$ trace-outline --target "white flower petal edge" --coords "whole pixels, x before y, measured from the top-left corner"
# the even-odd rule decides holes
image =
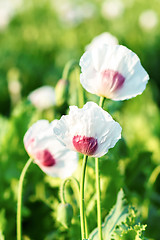
[[[121,131],[122,129],[118,123],[114,121],[110,115],[96,104],[97,103],[91,102],[87,102],[81,110],[75,106],[71,106],[70,109],[69,115],[62,116],[60,120],[56,122],[55,127],[54,125],[53,130],[59,140],[68,148],[72,150],[77,151],[90,156],[96,157],[100,157],[106,154],[110,148],[112,148],[121,137]]]
[[[147,72],[143,68],[137,55],[127,48],[121,45],[108,45],[104,44],[104,45],[97,47],[91,49],[83,54],[80,60],[80,64],[81,70],[80,80],[82,85],[88,92],[111,99],[116,101],[121,100],[129,99],[138,95],[143,92],[149,79]]]
[[[35,145],[35,155],[36,157],[36,153],[40,151],[45,150],[49,151],[52,156],[54,156],[55,161],[55,165],[51,166],[46,166],[39,161],[39,159],[35,158],[35,162],[46,174],[51,176],[54,177],[59,177],[63,179],[71,176],[76,169],[78,165],[78,156],[76,152],[68,150],[57,140],[55,136],[54,137],[48,137],[50,138],[43,139]]]
[[[40,137],[40,134],[45,133],[45,130],[47,130],[49,124],[47,120],[40,120],[38,121],[31,126],[25,134],[24,137],[23,141],[24,143],[25,148],[29,154],[29,155],[32,154],[34,147],[35,142],[39,135]]]
[[[86,46],[85,50],[89,50],[95,47],[100,46],[104,44],[113,44],[117,45],[118,43],[118,39],[114,36],[108,32],[105,32],[95,37],[91,42],[91,43]]]
[[[24,143],[26,150],[30,156],[31,157],[35,160],[34,162],[47,174],[53,177],[65,178],[71,176],[76,169],[78,165],[78,155],[75,151],[71,151],[66,148],[58,141],[56,137],[53,133],[53,126],[55,126],[57,120],[55,120],[51,123],[50,123],[46,120],[39,120],[29,128],[24,137]]]
[[[28,97],[28,98],[35,107],[41,110],[47,109],[55,105],[56,103],[55,91],[53,87],[49,86],[43,86],[39,88],[38,88],[30,93]]]

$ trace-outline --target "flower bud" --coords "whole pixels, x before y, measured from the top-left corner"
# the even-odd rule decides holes
[[[73,209],[71,205],[67,203],[65,204],[61,203],[58,207],[57,216],[57,220],[66,228],[70,227],[72,218],[73,216]]]
[[[57,107],[58,106],[60,106],[64,104],[67,100],[68,96],[69,84],[68,80],[62,79],[60,79],[57,84],[55,88],[56,98]]]

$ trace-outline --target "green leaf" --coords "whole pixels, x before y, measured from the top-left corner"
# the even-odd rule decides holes
[[[127,227],[127,225],[124,229],[122,228],[118,230],[120,231],[116,231],[113,238],[115,240],[143,240],[145,239],[143,235],[143,231],[145,231],[146,225],[142,225],[139,223],[133,226]]]
[[[111,210],[110,212],[105,219],[105,220],[102,226],[102,230],[103,238],[104,240],[108,240],[111,239],[113,233],[116,227],[117,226],[123,222],[125,221],[129,214],[128,211],[128,206],[126,205],[126,201],[124,198],[124,193],[122,189],[118,192],[117,201],[115,205]],[[90,240],[98,240],[98,229],[96,228],[90,235]]]
[[[130,206],[129,209],[129,215],[124,223],[120,224],[115,230],[113,234],[113,239],[116,240],[144,240],[143,232],[145,231],[146,225],[144,225],[139,222],[137,212],[134,208]]]

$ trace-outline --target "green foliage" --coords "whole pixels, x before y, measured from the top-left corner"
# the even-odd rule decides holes
[[[127,240],[131,239],[135,240],[146,239],[143,234],[145,230],[147,225],[144,225],[139,222],[137,213],[134,208],[130,207],[129,206],[128,218],[127,216],[126,221],[121,223],[115,230],[113,234],[113,239],[118,240],[122,239]]]
[[[102,225],[102,231],[103,239],[106,240],[137,240],[144,239],[143,235],[143,231],[145,231],[146,225],[142,225],[138,222],[137,221],[137,214],[134,209],[128,206],[124,197],[124,193],[122,189],[121,189],[118,194],[116,203],[109,213],[105,218],[104,222]],[[99,239],[98,234],[98,228],[96,228],[90,235],[89,239],[92,240],[97,240]]]
[[[124,198],[124,194],[122,190],[121,189],[118,195],[116,204],[112,209],[105,219],[103,224],[102,227],[102,233],[104,240],[111,239],[112,237],[112,235],[117,225],[118,225],[125,221],[128,215],[128,207]],[[91,240],[95,240],[98,239],[98,230],[97,228],[91,233],[90,238]]]
[[[71,205],[67,203],[65,204],[61,203],[58,207],[57,214],[57,219],[65,228],[69,228],[71,224],[71,222],[73,215],[73,209]]]
[[[69,22],[64,18],[65,13],[61,14],[54,5],[55,1],[24,0],[22,9],[14,14],[7,27],[0,30],[0,145],[0,239],[16,239],[15,227],[18,181],[20,173],[28,158],[23,145],[23,137],[28,128],[37,120],[43,118],[50,120],[57,118],[68,111],[68,105],[77,105],[81,108],[85,101],[94,101],[98,103],[99,98],[84,91],[79,83],[79,68],[75,69],[70,76],[68,89],[61,89],[61,95],[67,97],[67,102],[61,106],[41,112],[34,108],[26,99],[27,95],[36,88],[47,84],[54,87],[62,76],[63,68],[69,60],[74,59],[78,62],[84,51],[85,46],[97,35],[106,31],[110,32],[116,36],[121,44],[125,45],[137,53],[141,60],[142,64],[150,75],[151,79],[146,89],[142,95],[130,100],[121,102],[106,101],[104,107],[123,127],[122,138],[113,149],[109,151],[107,155],[100,159],[102,217],[105,223],[104,232],[114,240],[133,240],[144,239],[143,231],[149,239],[160,240],[159,226],[160,218],[160,176],[158,171],[160,163],[159,158],[160,154],[159,141],[160,133],[159,116],[159,74],[160,36],[159,25],[149,31],[141,28],[139,24],[140,14],[145,10],[151,9],[155,11],[160,23],[160,9],[158,0],[133,0],[122,0],[125,6],[124,13],[116,19],[107,19],[102,14],[102,1],[70,1],[74,6],[74,10],[78,6],[83,10],[84,4],[89,3],[94,8],[94,13],[91,17],[75,23]],[[44,174],[36,165],[32,164],[26,176],[24,184],[22,217],[23,215],[23,229],[24,239],[44,240],[80,240],[80,226],[78,197],[72,188],[67,187],[66,194],[67,202],[72,203],[74,213],[71,226],[67,231],[57,220],[57,208],[60,202],[59,193],[60,179],[54,179]],[[89,232],[97,227],[94,160],[89,157],[87,170],[85,194],[85,202]],[[18,82],[20,86],[18,98],[15,99],[10,87],[12,81]],[[116,205],[112,208],[116,201],[117,193],[122,187],[125,191],[128,202],[136,208],[137,212],[126,204],[121,190]],[[80,160],[78,170],[73,174],[79,181],[80,177],[81,164]],[[111,207],[113,211],[106,217]],[[141,224],[137,217],[140,213]],[[66,1],[62,1],[61,6],[65,5]],[[113,212],[116,206],[117,211]],[[119,215],[120,211],[124,214]]]
[[[128,115],[130,111],[134,117],[134,122],[138,121],[145,111],[141,112],[143,108],[142,104],[148,102],[147,107],[151,106],[154,111],[154,116],[158,117],[157,108],[150,94],[149,88],[148,92],[137,98],[142,98],[139,110],[135,117],[135,110],[140,99],[130,100],[130,105],[127,101],[123,106],[114,107],[114,103],[109,102],[109,106],[115,118],[123,124],[123,118],[125,118],[123,129],[123,134],[124,138],[118,142],[116,146],[108,152],[108,154],[100,159],[101,185],[102,215],[103,220],[115,202],[117,193],[121,187],[125,188],[128,201],[136,206],[142,218],[142,223],[147,223],[146,236],[149,235],[154,239],[159,236],[158,223],[160,218],[158,209],[159,203],[159,184],[157,180],[159,175],[156,169],[158,165],[158,145],[151,145],[150,151],[147,151],[149,144],[151,144],[150,140],[155,135],[155,143],[158,141],[155,129],[157,120],[153,119],[155,122],[154,128],[149,129],[141,136],[139,131],[141,129],[138,124],[134,125]],[[57,222],[57,209],[59,201],[58,190],[61,182],[60,179],[55,179],[47,176],[33,163],[26,177],[23,196],[23,215],[24,235],[31,239],[35,239],[43,237],[43,239],[68,239],[73,240],[78,239],[78,231],[80,237],[80,229],[78,197],[70,187],[67,188],[66,197],[67,201],[73,205],[74,214],[71,227],[66,231],[61,224]],[[0,187],[2,194],[0,198],[0,204],[5,210],[5,218],[8,227],[3,229],[3,235],[7,238],[14,236],[15,228],[15,220],[12,224],[8,224],[9,219],[15,219],[16,212],[16,206],[18,179],[21,171],[27,159],[27,155],[24,149],[23,142],[23,137],[28,127],[38,119],[43,117],[48,118],[48,112],[39,113],[28,101],[21,101],[13,110],[9,119],[5,117],[1,116],[0,120],[3,127],[0,136],[1,145],[0,152],[0,166],[2,170],[0,176],[1,183]],[[96,227],[96,202],[95,185],[94,162],[94,158],[89,158],[86,179],[85,201],[87,217],[89,233]],[[116,225],[114,233],[112,236],[120,240],[122,235],[124,239],[133,239],[140,236],[144,228],[139,222],[132,223],[128,223],[123,220],[123,224]],[[36,218],[41,218],[40,229],[41,227],[41,237],[36,230]],[[78,180],[80,179],[81,163],[80,159],[79,166],[74,175]],[[128,209],[123,199],[121,209]],[[146,117],[146,125],[150,123],[151,114],[150,118]],[[55,110],[51,109],[52,115]],[[105,107],[108,108],[107,101]],[[126,121],[130,125],[125,125]],[[136,137],[138,133],[140,137]]]

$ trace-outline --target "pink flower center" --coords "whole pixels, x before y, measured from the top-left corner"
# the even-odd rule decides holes
[[[123,75],[116,71],[112,70],[106,70],[101,73],[102,75],[102,87],[104,90],[108,90],[109,94],[111,92],[113,92],[120,89],[123,85],[125,80],[125,77]]]
[[[43,166],[47,166],[48,167],[52,166],[56,164],[56,162],[52,155],[51,154],[48,150],[43,150],[36,153],[36,159],[38,159]]]
[[[96,150],[98,146],[98,144],[97,139],[96,139],[92,137],[87,137],[83,136],[83,137],[78,135],[76,136],[74,136],[72,141],[74,146],[77,151],[81,153],[89,156],[93,155]]]

